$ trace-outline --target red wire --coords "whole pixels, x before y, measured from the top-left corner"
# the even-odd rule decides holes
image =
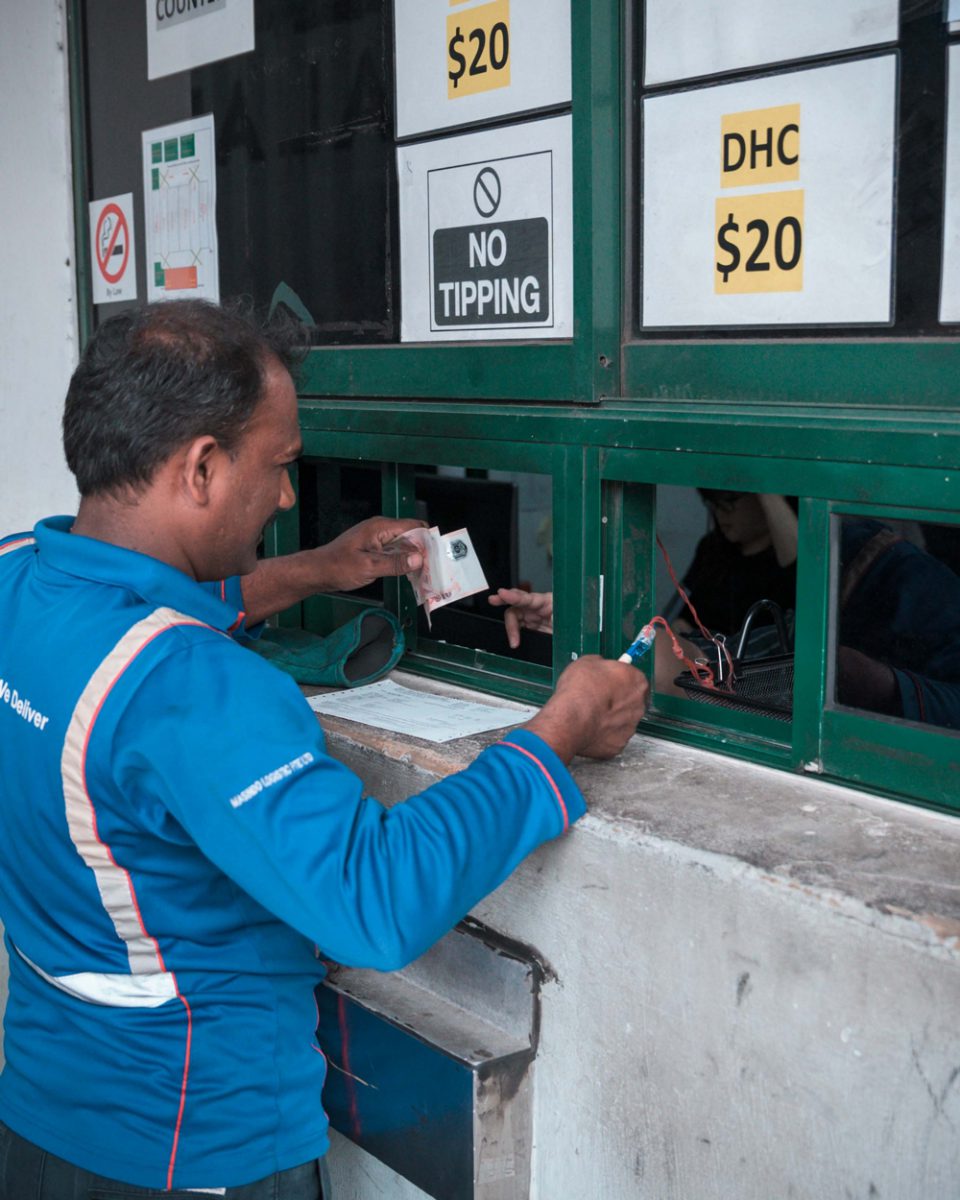
[[[676,657],[689,669],[697,683],[705,687],[716,690],[715,679],[711,668],[705,664],[698,664],[687,656],[680,645],[678,639],[665,619],[659,615],[652,618],[648,625],[661,625],[671,640],[672,650]]]
[[[689,609],[702,635],[709,641],[715,641],[714,635],[704,626],[688,594],[678,579],[669,556],[658,534],[655,541],[663,557],[670,577],[676,589]]]
[[[725,690],[732,690],[734,676],[733,661],[724,640],[711,633],[703,624],[688,594],[678,579],[669,556],[658,534],[656,541],[663,557],[671,580],[693,617],[702,636],[717,647],[718,655],[722,653],[726,660],[728,668]],[[698,684],[712,690],[718,690],[713,670],[706,664],[698,664],[685,655],[676,636],[663,616],[655,616],[649,624],[661,624],[671,639],[673,652],[690,670]]]

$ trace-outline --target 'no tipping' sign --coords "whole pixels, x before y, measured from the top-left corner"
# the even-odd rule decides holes
[[[399,149],[401,212],[403,340],[569,337],[572,326],[572,252],[568,118],[558,118]]]

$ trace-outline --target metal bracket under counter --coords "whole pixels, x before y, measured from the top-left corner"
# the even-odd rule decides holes
[[[333,1127],[436,1200],[526,1200],[530,1184],[532,1113],[532,1067],[537,1048],[541,983],[551,973],[530,950],[470,921],[463,923],[407,968],[391,973],[333,967],[326,982],[318,988],[319,1040],[330,1064],[323,1102]]]

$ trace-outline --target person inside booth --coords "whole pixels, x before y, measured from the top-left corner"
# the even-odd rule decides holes
[[[712,518],[713,526],[698,542],[692,561],[681,582],[689,601],[677,594],[676,616],[668,618],[687,657],[698,658],[704,651],[691,603],[704,627],[731,640],[739,631],[749,610],[758,600],[765,599],[777,604],[791,622],[795,602],[798,526],[796,497],[702,488],[698,492]],[[553,594],[502,588],[488,598],[491,605],[505,608],[505,630],[510,647],[519,646],[522,629],[553,632]],[[678,664],[667,641],[656,642],[656,690],[662,693],[683,694],[674,682]],[[747,648],[750,656],[766,653],[770,645],[763,622],[770,618],[762,613]]]

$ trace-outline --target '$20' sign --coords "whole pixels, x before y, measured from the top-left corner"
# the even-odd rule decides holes
[[[724,293],[802,291],[803,219],[803,189],[789,191],[721,198],[716,201],[716,238],[717,250],[715,290]]]
[[[450,99],[508,86],[510,82],[509,0],[494,0],[494,2],[447,17],[447,39],[448,95]]]

